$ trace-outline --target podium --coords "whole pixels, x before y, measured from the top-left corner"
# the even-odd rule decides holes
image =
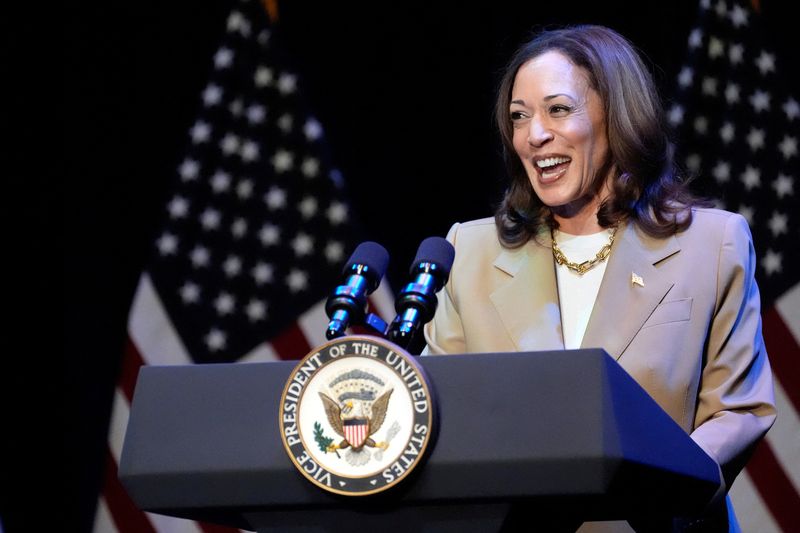
[[[699,513],[718,489],[718,470],[716,465],[620,366],[601,349],[456,355],[418,358],[435,393],[439,424],[426,461],[398,486],[379,494],[360,497],[333,495],[313,485],[298,472],[285,451],[278,429],[279,402],[283,387],[297,362],[283,362],[143,367],[139,374],[119,468],[119,478],[136,504],[143,510],[259,531],[351,531],[365,528],[386,531],[513,531],[518,523],[549,524],[542,531],[573,531],[583,520],[662,519]]]

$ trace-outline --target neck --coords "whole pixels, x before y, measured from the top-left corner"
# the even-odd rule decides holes
[[[559,226],[559,230],[572,235],[585,235],[597,233],[604,229],[599,223],[597,217],[600,201],[597,197],[593,197],[580,205],[570,204],[553,208],[552,213]]]

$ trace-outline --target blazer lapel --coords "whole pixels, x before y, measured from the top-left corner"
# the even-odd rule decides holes
[[[549,236],[540,235],[539,240],[544,242],[531,241],[521,248],[514,250],[503,250],[493,265],[510,276],[509,281],[491,293],[490,297],[498,312],[517,350],[522,351],[563,349],[564,347],[554,262],[549,244]]]
[[[602,347],[615,359],[619,358],[656,307],[674,285],[673,281],[664,277],[654,265],[681,250],[676,238],[658,239],[652,238],[636,230],[632,224],[628,223],[620,229],[614,243],[607,267],[581,344],[581,348]],[[639,277],[634,283],[634,276]]]

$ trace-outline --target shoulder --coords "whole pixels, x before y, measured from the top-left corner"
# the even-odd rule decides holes
[[[500,246],[495,220],[491,217],[479,219],[464,222],[460,222],[453,224],[448,233],[447,238],[454,246],[458,247],[463,246],[488,245],[492,243],[496,243]]]
[[[711,208],[692,208],[692,222],[688,228],[678,234],[679,238],[689,238],[696,237],[706,240],[716,237],[722,241],[737,240],[749,241],[752,239],[748,222],[742,215],[721,209]]]

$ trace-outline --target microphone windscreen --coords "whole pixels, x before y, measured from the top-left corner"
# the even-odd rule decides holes
[[[453,246],[445,238],[439,237],[429,237],[422,241],[418,249],[417,254],[411,266],[411,272],[413,276],[416,267],[421,263],[431,263],[436,264],[445,280],[447,279],[455,257],[455,251]]]
[[[389,253],[383,246],[375,242],[369,241],[365,241],[358,245],[343,269],[343,274],[348,275],[351,268],[355,265],[366,265],[368,268],[364,273],[366,277],[370,278],[373,283],[378,282],[382,279],[386,272],[389,260]]]

